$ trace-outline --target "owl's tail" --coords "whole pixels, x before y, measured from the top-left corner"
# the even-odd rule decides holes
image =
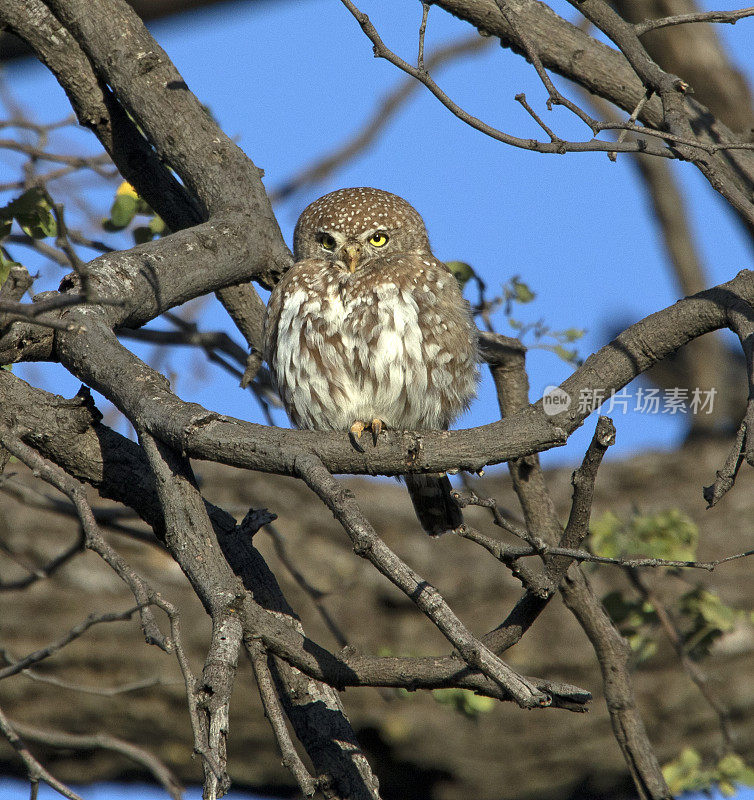
[[[406,484],[418,518],[425,532],[431,536],[438,536],[444,533],[449,532],[463,524],[463,518],[459,507],[451,496],[451,485],[447,475],[442,474],[414,474],[405,476]]]

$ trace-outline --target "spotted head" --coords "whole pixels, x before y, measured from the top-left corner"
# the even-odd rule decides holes
[[[294,234],[294,256],[296,261],[315,258],[331,262],[337,269],[353,273],[365,268],[376,258],[397,253],[430,254],[430,247],[424,223],[420,215],[408,202],[389,192],[367,187],[357,187],[337,190],[321,197],[303,211],[297,223]]]

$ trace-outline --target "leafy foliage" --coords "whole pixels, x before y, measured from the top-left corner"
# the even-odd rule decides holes
[[[685,649],[691,657],[697,659],[708,654],[711,647],[718,638],[742,624],[754,624],[754,612],[737,609],[725,605],[717,594],[698,585],[679,599],[679,607],[684,626],[682,632]]]
[[[513,303],[527,304],[531,302],[537,297],[531,288],[521,280],[519,276],[513,276],[507,283],[503,285],[503,301],[505,305],[505,311],[506,315],[510,315],[512,309]]]
[[[662,771],[669,788],[674,795],[692,791],[706,791],[716,786],[724,796],[733,796],[739,785],[754,786],[754,769],[747,765],[741,757],[734,753],[728,753],[711,766],[705,766],[701,755],[692,748],[685,748],[677,758],[663,766]]]
[[[137,215],[146,215],[150,218],[147,224],[134,227],[132,231],[135,244],[142,244],[167,233],[167,227],[163,221],[138,194],[130,184],[124,181],[116,191],[116,195],[110,210],[110,216],[101,223],[104,229],[110,232],[117,232],[125,229],[132,223]]]
[[[433,689],[433,697],[438,703],[449,706],[459,713],[470,718],[476,718],[481,714],[491,711],[496,706],[496,701],[492,698],[476,694],[472,690],[457,688]]]
[[[695,560],[698,537],[698,527],[685,515],[677,509],[670,509],[649,515],[634,514],[627,520],[622,520],[612,512],[607,512],[593,524],[590,533],[591,548],[596,554],[613,558],[637,556],[685,561]],[[715,641],[739,625],[754,623],[754,613],[733,608],[725,604],[716,593],[705,587],[698,585],[676,598],[669,610],[673,617],[686,654],[693,659],[699,659],[708,654]],[[602,598],[603,605],[631,647],[638,664],[655,654],[658,619],[653,604],[641,598],[626,597],[622,592],[614,591]]]
[[[534,343],[528,346],[538,349],[549,350],[568,363],[578,366],[582,363],[576,348],[566,347],[582,337],[586,331],[575,327],[560,331],[553,330],[541,320],[531,323],[524,323],[511,316],[515,304],[527,305],[536,299],[536,293],[518,276],[514,276],[502,285],[501,295],[489,301],[484,299],[485,285],[471,265],[462,261],[445,261],[446,265],[457,280],[462,292],[472,280],[478,285],[480,297],[479,304],[475,309],[475,313],[481,313],[483,317],[502,305],[509,326],[515,331],[517,337],[522,340],[528,335],[532,336]]]
[[[699,534],[697,527],[690,518],[677,509],[668,509],[654,514],[646,515],[634,514],[627,520],[622,520],[612,512],[607,512],[598,520],[592,524],[590,531],[590,541],[593,552],[599,555],[612,558],[631,556],[638,556],[670,560],[689,561],[695,558]]]
[[[47,192],[39,187],[34,187],[10,202],[0,210],[0,238],[7,236],[11,230],[13,219],[17,222],[25,234],[33,238],[38,239],[57,236],[57,222]]]
[[[657,614],[652,604],[641,599],[632,599],[624,597],[622,592],[614,591],[602,598],[602,604],[621,633],[629,644],[636,663],[640,663],[649,659],[656,651],[658,646],[655,635],[655,627],[657,623]]]
[[[567,363],[577,366],[582,363],[576,348],[564,346],[574,342],[581,338],[585,333],[584,329],[571,328],[561,331],[553,329],[540,319],[532,323],[524,323],[511,316],[514,304],[527,304],[536,299],[536,295],[532,289],[517,276],[513,276],[503,287],[502,301],[507,318],[507,322],[521,340],[530,334],[535,342],[529,346],[538,349],[549,350]]]

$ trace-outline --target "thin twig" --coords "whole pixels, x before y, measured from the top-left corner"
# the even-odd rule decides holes
[[[419,30],[419,41],[418,50],[417,67],[420,72],[426,72],[424,60],[425,38],[428,16],[430,9],[430,4],[423,2],[422,5],[422,18]]]
[[[36,728],[22,723],[14,722],[13,727],[24,739],[51,747],[77,751],[106,750],[123,756],[147,769],[173,800],[181,800],[183,791],[179,780],[166,765],[150,752],[130,742],[102,733],[85,735]]]
[[[33,652],[0,670],[0,680],[10,677],[43,660],[58,652],[71,642],[79,637],[93,626],[98,624],[130,620],[135,612],[141,610],[141,606],[137,605],[123,612],[117,613],[90,614],[86,619],[74,626],[65,634],[57,640],[40,649]]]
[[[726,11],[716,11],[682,14],[653,19],[648,19],[634,25],[637,36],[641,36],[649,31],[668,26],[699,22],[735,24],[740,19],[754,15],[754,6],[738,10]]]
[[[510,7],[507,0],[495,0],[497,7],[516,35],[534,68],[548,92],[547,108],[552,111],[552,105],[561,105],[567,108],[586,124],[596,136],[600,129],[598,121],[574,103],[566,98],[557,90],[544,67],[534,44],[524,27],[519,25],[516,13]],[[561,141],[557,136],[553,141]]]
[[[627,568],[643,568],[647,567],[664,568],[702,569],[710,572],[722,564],[754,555],[754,549],[732,555],[713,561],[687,561],[653,558],[635,558],[631,557],[615,558],[600,556],[584,550],[543,544],[541,548],[508,545],[501,541],[484,535],[469,526],[465,526],[457,533],[462,537],[481,545],[497,559],[508,565],[520,558],[536,556],[562,556],[577,562],[590,562]]]
[[[60,794],[70,800],[84,800],[79,795],[55,778],[32,756],[21,737],[16,733],[14,725],[9,721],[0,708],[0,731],[23,761],[32,789],[32,797],[36,797],[36,788],[41,780]]]
[[[349,644],[345,635],[336,623],[322,601],[325,594],[310,583],[296,566],[287,551],[284,538],[275,525],[271,523],[263,524],[262,529],[270,535],[276,555],[287,569],[298,586],[308,595],[321,617],[324,623],[340,647],[345,647]]]
[[[611,148],[620,152],[650,152],[655,155],[672,159],[676,157],[674,153],[666,148],[658,147],[646,141],[628,142],[619,145],[595,139],[585,142],[545,142],[513,136],[497,129],[468,113],[449,97],[426,72],[422,72],[398,56],[386,46],[366,14],[360,11],[351,0],[341,0],[373,44],[375,55],[384,59],[421,82],[456,116],[470,126],[498,141],[520,148],[537,152],[552,153],[606,151]],[[642,132],[655,137],[677,141],[676,137],[650,129],[642,129]],[[747,149],[754,149],[754,144],[746,143],[736,143],[736,147]],[[707,145],[694,142],[695,147],[717,147],[714,145]],[[608,129],[607,125],[598,122],[599,129]],[[611,126],[620,128],[626,125],[618,123]]]
[[[595,120],[561,95],[559,103],[568,107],[581,118],[597,133],[607,130],[626,130],[651,138],[628,142],[609,142],[598,139],[576,142],[562,140],[545,142],[534,139],[517,137],[499,130],[468,113],[450,98],[426,72],[422,72],[407,62],[387,47],[367,15],[360,11],[351,0],[340,0],[357,21],[365,34],[372,43],[375,55],[388,61],[426,86],[449,111],[471,127],[496,140],[515,147],[536,152],[562,154],[569,152],[612,152],[645,153],[674,160],[679,156],[670,148],[658,146],[657,139],[676,145],[686,145],[711,154],[726,150],[754,150],[754,143],[742,141],[717,143],[706,143],[677,134],[627,123],[602,122]]]
[[[267,653],[258,641],[251,641],[246,647],[254,672],[264,708],[265,715],[269,721],[282,756],[282,763],[294,776],[301,790],[306,797],[312,797],[317,789],[317,782],[307,769],[297,752],[285,723],[284,711],[282,707],[269,669]]]
[[[717,716],[725,752],[733,751],[733,735],[729,710],[710,690],[707,677],[702,668],[691,659],[685,647],[684,643],[668,610],[657,595],[647,584],[642,577],[636,570],[631,568],[626,571],[629,578],[644,600],[648,601],[654,609],[658,620],[667,638],[670,642],[683,668]]]
[[[629,124],[633,125],[638,117],[647,101],[649,100],[652,94],[652,90],[648,90],[639,101],[631,114],[628,121]],[[628,133],[628,129],[622,129],[616,141],[620,143],[624,141]],[[617,152],[612,151],[608,153],[608,158],[614,162],[617,160]]]

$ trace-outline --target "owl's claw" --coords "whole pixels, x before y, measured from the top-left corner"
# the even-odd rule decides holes
[[[374,446],[376,447],[378,443],[378,438],[384,427],[386,427],[381,419],[377,418],[374,418],[369,426],[372,430],[373,442]]]
[[[378,418],[374,418],[371,422],[367,423],[361,420],[356,421],[350,426],[349,433],[353,446],[362,453],[364,451],[361,445],[360,440],[364,431],[368,429],[372,431],[373,445],[377,446],[379,436],[386,426],[382,420]]]
[[[363,421],[357,420],[350,426],[349,434],[352,443],[357,450],[364,453],[364,448],[361,446],[360,441],[362,435],[367,426]]]

